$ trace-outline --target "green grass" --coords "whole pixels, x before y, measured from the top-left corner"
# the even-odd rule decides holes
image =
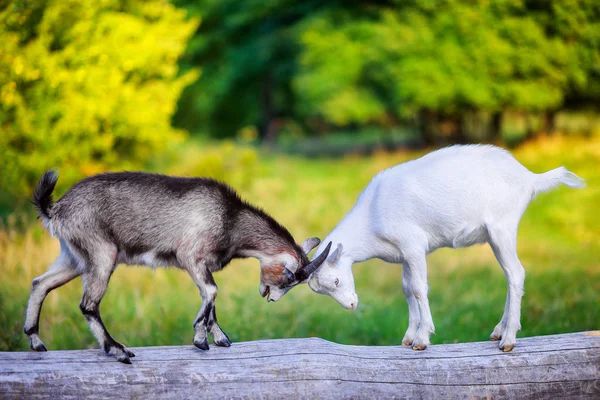
[[[580,191],[564,188],[542,195],[531,204],[522,221],[519,236],[519,254],[527,273],[522,315],[522,336],[600,329],[600,139],[567,138],[558,137],[527,144],[513,152],[521,162],[536,173],[563,165],[586,179],[589,187]],[[237,260],[214,276],[220,288],[217,303],[220,325],[234,342],[258,339],[317,336],[340,343],[399,345],[407,325],[407,308],[401,288],[401,266],[375,260],[355,265],[354,270],[360,305],[355,312],[342,309],[333,299],[312,293],[306,285],[293,290],[278,303],[268,303],[258,295],[259,269],[257,260]],[[290,230],[299,242],[313,235],[324,237],[353,205],[359,192],[379,170],[418,156],[423,152],[384,154],[333,160],[265,155],[253,167],[251,183],[242,185],[240,192],[244,197],[267,210]],[[201,303],[198,291],[186,273],[173,269],[153,269],[121,266],[115,273],[101,307],[103,318],[113,337],[129,346],[191,344],[193,333],[191,325]],[[458,250],[443,249],[429,256],[430,302],[436,328],[432,343],[447,343],[486,340],[502,314],[506,292],[506,280],[487,245]],[[37,225],[22,231],[8,226],[0,233],[0,350],[24,350],[29,347],[22,328],[30,281],[46,269],[58,253],[59,244]],[[48,295],[42,312],[40,334],[49,350],[98,347],[78,308],[82,284],[78,279]],[[186,165],[177,165],[172,170],[185,171]]]

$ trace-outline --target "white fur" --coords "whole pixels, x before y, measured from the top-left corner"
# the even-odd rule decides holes
[[[390,263],[403,263],[403,287],[409,306],[409,327],[402,343],[424,350],[434,329],[428,301],[426,255],[441,247],[459,248],[489,242],[508,280],[508,293],[504,315],[492,335],[494,339],[502,338],[499,348],[508,351],[514,347],[517,332],[520,328],[520,309],[525,273],[516,254],[516,244],[518,224],[526,208],[538,193],[552,189],[561,184],[571,187],[584,187],[584,181],[562,167],[542,174],[532,173],[518,162],[510,153],[497,147],[485,145],[451,146],[428,154],[421,158],[404,163],[379,173],[364,190],[353,208],[321,244],[316,253],[320,254],[329,241],[341,245],[309,279],[309,286],[316,292],[330,295],[346,308],[355,309],[358,303],[352,272],[352,264],[377,257]]]

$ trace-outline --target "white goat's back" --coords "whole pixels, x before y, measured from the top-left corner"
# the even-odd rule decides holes
[[[373,179],[361,196],[357,204],[357,209],[371,220],[369,224],[375,233],[385,239],[414,242],[420,239],[425,242],[429,252],[441,247],[462,247],[486,241],[486,227],[490,225],[503,224],[517,228],[520,219],[527,206],[537,193],[550,189],[561,183],[574,187],[581,184],[582,180],[563,168],[551,171],[545,174],[534,174],[522,165],[507,151],[491,145],[467,145],[448,147],[428,154],[421,158],[398,165],[382,172]]]

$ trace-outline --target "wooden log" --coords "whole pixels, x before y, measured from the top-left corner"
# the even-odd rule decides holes
[[[124,365],[99,350],[32,352],[0,352],[0,398],[75,398],[163,398],[168,399],[213,398],[434,398],[523,398],[600,399],[600,331],[587,332],[518,339],[516,348],[507,354],[498,350],[497,342],[466,343],[430,346],[426,351],[418,352],[403,346],[357,346],[341,345],[316,338],[270,340],[236,343],[230,348],[211,347],[210,351],[203,352],[191,346],[132,348],[136,355],[132,365]]]

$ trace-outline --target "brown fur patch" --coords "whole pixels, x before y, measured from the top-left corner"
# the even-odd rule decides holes
[[[284,273],[283,274],[284,269],[284,265],[273,265],[269,266],[262,267],[261,273],[261,277],[264,283],[268,285],[280,286],[286,283],[286,279]]]

